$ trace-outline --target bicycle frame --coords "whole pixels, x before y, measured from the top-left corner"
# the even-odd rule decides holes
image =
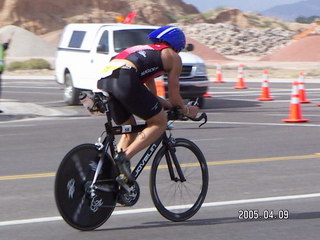
[[[115,135],[118,135],[134,133],[142,131],[146,126],[146,124],[131,125],[117,126],[112,126],[109,121],[105,124],[106,128],[107,135],[103,143],[105,147],[104,151],[106,154],[109,149],[112,156],[113,157],[114,157],[116,150],[116,146]],[[162,143],[166,146],[168,146],[168,144],[171,140],[172,142],[171,133],[169,137],[168,137],[166,132],[164,132],[154,143],[149,146],[137,164],[132,172],[133,178],[137,179],[140,174],[158,148],[161,143]]]
[[[108,153],[109,149],[113,160],[116,153],[116,146],[115,135],[127,134],[141,132],[145,127],[146,129],[147,124],[129,125],[113,126],[108,104],[110,97],[106,101],[102,101],[103,106],[107,118],[107,122],[105,124],[105,129],[106,135],[105,139],[101,143],[101,137],[96,145],[98,149],[104,152],[99,161],[92,184],[91,183],[92,190],[97,178],[103,164],[104,156]],[[154,143],[150,145],[138,163],[135,167],[132,173],[133,176],[136,180],[140,174],[151,158],[161,143],[169,150],[165,155],[168,168],[170,174],[171,180],[184,182],[185,180],[181,167],[174,153],[174,149],[172,146],[174,143],[174,139],[171,134],[168,137],[166,130]],[[188,118],[195,121],[199,121],[204,118],[205,122],[200,125],[199,127],[206,123],[207,119],[205,114],[196,119]],[[179,177],[180,178],[175,177],[173,163]],[[167,131],[171,129],[168,123]]]
[[[97,189],[94,186],[97,180],[100,171],[103,165],[104,159],[109,150],[113,160],[116,153],[116,144],[115,135],[119,135],[126,134],[141,132],[145,127],[146,129],[147,124],[129,125],[113,126],[111,116],[108,105],[108,100],[104,102],[105,114],[106,112],[107,121],[105,124],[105,128],[106,136],[101,143],[101,136],[96,144],[98,150],[104,151],[99,161],[93,180],[91,184],[91,194],[94,195],[94,189]],[[168,138],[165,132],[155,143],[151,144],[137,165],[132,173],[136,180],[162,141],[164,139],[168,139]]]

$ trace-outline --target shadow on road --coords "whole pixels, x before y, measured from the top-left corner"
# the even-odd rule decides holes
[[[31,114],[1,114],[0,117],[0,122],[5,121],[3,122],[7,121],[20,120],[26,119],[39,117],[41,115]]]
[[[306,212],[304,213],[290,213],[289,219],[280,220],[278,216],[274,215],[275,219],[260,219],[240,220],[236,217],[216,218],[190,220],[183,222],[173,222],[167,221],[151,222],[147,222],[139,226],[125,227],[112,228],[100,229],[94,231],[112,231],[136,229],[142,229],[165,228],[169,227],[188,226],[193,226],[200,225],[198,226],[211,225],[223,224],[230,223],[234,223],[253,222],[278,221],[302,220],[319,219],[320,217],[320,212]]]

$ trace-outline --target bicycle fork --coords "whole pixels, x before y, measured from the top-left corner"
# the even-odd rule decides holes
[[[175,139],[170,136],[166,142],[166,146],[167,150],[165,153],[166,162],[167,164],[171,180],[176,182],[180,181],[181,182],[185,182],[186,180],[179,162],[175,153],[176,153],[176,148],[174,147],[175,141]],[[174,169],[176,169],[176,175]]]

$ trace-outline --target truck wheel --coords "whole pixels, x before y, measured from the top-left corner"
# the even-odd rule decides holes
[[[80,91],[80,90],[74,87],[73,84],[72,78],[70,73],[69,72],[65,74],[65,79],[64,96],[64,101],[69,105],[74,105],[79,104],[79,100],[78,98]]]

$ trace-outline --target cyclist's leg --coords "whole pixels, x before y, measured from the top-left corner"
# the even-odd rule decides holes
[[[137,153],[143,149],[147,147],[159,138],[166,128],[167,118],[165,113],[162,109],[159,113],[152,117],[146,120],[147,126],[141,133],[139,133],[135,140],[124,150],[128,159],[130,159]]]
[[[118,143],[117,149],[119,152],[123,150],[127,149],[128,146],[136,139],[137,135],[137,133],[132,133],[128,134],[123,134],[120,139]],[[131,117],[125,122],[121,125],[136,125],[136,121],[133,115],[131,115]]]
[[[146,120],[147,126],[144,130],[140,133],[123,134],[120,139],[118,143],[117,150],[125,152],[128,160],[129,160],[137,153],[157,140],[166,129],[167,118],[165,113],[162,109],[158,114]],[[127,120],[120,125],[136,125],[136,121],[133,115],[131,115],[128,120]],[[117,112],[119,112],[120,106],[116,104],[117,108]],[[116,119],[119,115],[113,118]]]

